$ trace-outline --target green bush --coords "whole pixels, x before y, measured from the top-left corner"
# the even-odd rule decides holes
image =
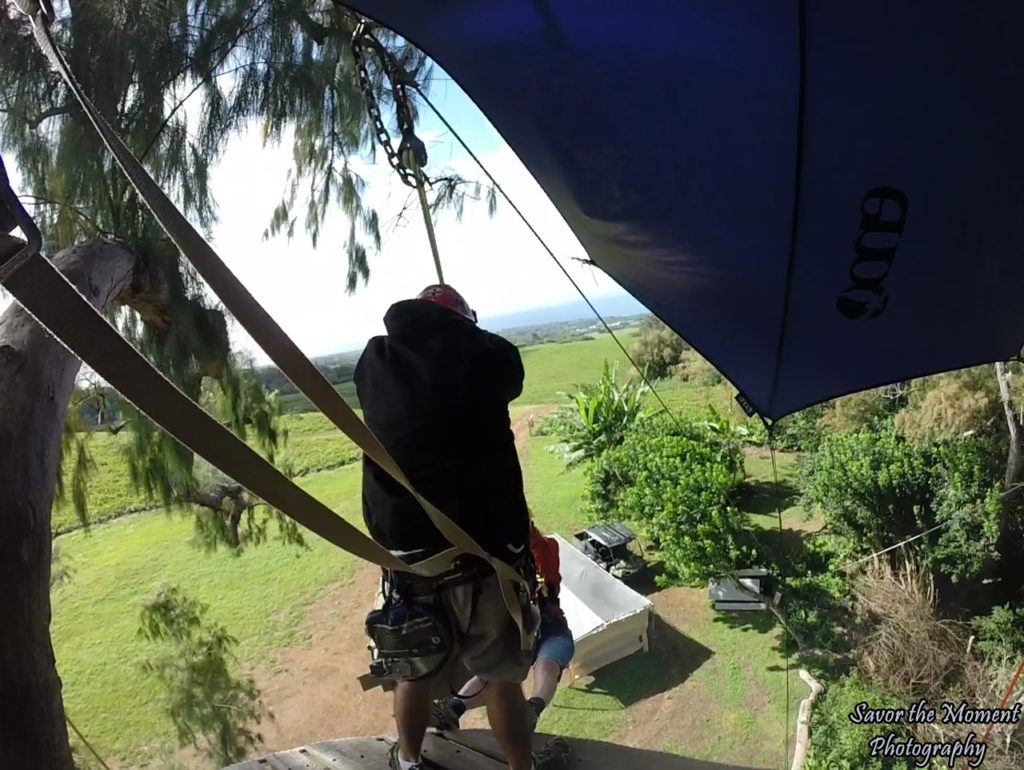
[[[1015,658],[1024,653],[1024,607],[1014,607],[1010,605],[996,606],[990,614],[974,618],[971,622],[971,626],[978,639],[975,647],[982,653],[997,659],[1007,654]]]
[[[729,570],[749,566],[756,554],[747,541],[747,518],[731,503],[743,475],[743,456],[738,444],[715,434],[697,423],[678,424],[666,418],[653,418],[635,426],[620,445],[604,452],[587,471],[587,499],[592,516],[631,519],[660,549],[667,574],[688,583],[700,583]]]
[[[855,724],[849,719],[859,703],[866,702],[870,708],[908,708],[910,704],[878,694],[853,673],[832,684],[825,683],[826,689],[816,702],[811,722],[811,742],[804,770],[913,770],[915,759],[876,756],[872,758],[870,742],[875,736],[893,733],[895,741],[904,742],[911,736],[908,727],[899,725]]]
[[[904,401],[903,389],[898,386],[888,386],[865,391],[861,391],[833,400],[821,417],[820,426],[826,430],[845,432],[880,428],[893,421]]]
[[[640,333],[636,338],[632,347],[631,354],[634,361],[652,379],[660,379],[668,377],[680,362],[688,346],[675,332],[659,320],[653,318],[645,322]]]
[[[946,524],[939,532],[930,557],[934,565],[956,582],[978,576],[998,558],[997,543],[1000,533],[1003,505],[1001,471],[991,456],[988,442],[977,440],[953,440],[938,445],[930,453],[933,465],[935,495],[932,505],[936,522]]]
[[[849,648],[852,638],[853,617],[849,576],[840,570],[846,554],[837,538],[824,536],[803,539],[800,549],[787,552],[787,563],[774,565],[777,573],[790,575],[785,582],[785,613],[787,622],[807,648],[822,649],[839,652]]]
[[[676,376],[685,382],[689,382],[699,386],[708,387],[714,387],[726,381],[719,371],[708,361],[694,351],[690,351],[680,359],[680,363],[675,368]]]
[[[852,553],[867,553],[880,550],[943,523],[944,527],[915,543],[931,565],[955,581],[977,577],[997,559],[996,544],[999,537],[1002,507],[1000,470],[988,442],[967,437],[925,446],[916,445],[898,436],[887,423],[879,427],[831,434],[823,439],[817,451],[805,457],[801,465],[801,481],[806,503],[820,505],[833,532],[848,539]]]
[[[606,359],[601,379],[595,384],[578,386],[577,393],[568,396],[574,406],[562,412],[554,424],[557,435],[567,446],[568,465],[573,466],[600,456],[605,451],[622,443],[630,426],[648,416],[643,402],[649,389],[643,384],[631,381],[619,385],[616,377],[617,365],[610,366]]]
[[[816,452],[806,457],[801,465],[801,480],[806,502],[820,505],[833,532],[850,539],[857,549],[867,551],[882,549],[925,528],[932,495],[930,474],[924,458],[913,445],[896,437],[891,429],[883,428],[829,434],[824,439]]]

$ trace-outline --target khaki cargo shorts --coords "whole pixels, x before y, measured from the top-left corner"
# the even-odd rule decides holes
[[[501,594],[497,577],[493,574],[479,581],[443,589],[439,597],[450,617],[453,631],[453,648],[447,662],[435,676],[435,696],[442,697],[456,693],[474,675],[486,681],[522,683],[526,678],[534,660],[534,650],[521,650],[519,629],[509,614]],[[436,604],[436,599],[423,597],[417,600]]]

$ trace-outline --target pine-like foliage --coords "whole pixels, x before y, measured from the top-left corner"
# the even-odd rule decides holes
[[[293,235],[299,222],[316,245],[326,216],[339,209],[349,219],[347,292],[369,279],[368,254],[381,245],[378,214],[363,203],[364,182],[353,169],[352,159],[374,153],[374,135],[356,76],[350,41],[360,18],[328,0],[57,0],[53,34],[85,92],[191,221],[208,233],[216,218],[209,177],[229,138],[256,122],[267,144],[291,140],[294,163],[288,186],[264,233]],[[101,232],[129,243],[139,255],[138,277],[118,308],[110,310],[128,339],[187,394],[198,400],[215,400],[221,420],[273,459],[283,438],[279,408],[231,354],[225,311],[210,302],[201,282],[167,240],[101,142],[61,80],[38,51],[27,22],[9,0],[0,0],[0,148],[20,173],[26,200],[43,232],[50,252]],[[192,498],[211,482],[224,491],[228,480],[197,473],[195,457],[126,404],[121,419],[129,431],[128,470],[139,489],[168,505]],[[65,460],[75,464],[71,492],[80,516],[86,519],[88,451],[79,425],[68,423]],[[375,34],[420,83],[429,83],[430,65],[424,55],[385,29]],[[450,174],[434,190],[432,206],[461,209],[465,197],[483,197],[478,187]],[[226,526],[207,515],[196,524],[206,545],[247,540],[237,526]],[[254,518],[255,503],[229,495],[231,507],[214,513],[238,520],[239,505],[250,522],[248,543],[263,539],[267,518]],[[386,115],[391,108],[382,73],[371,69],[371,81]],[[285,540],[302,540],[286,519],[271,511]]]
[[[157,651],[143,663],[142,670],[158,679],[165,688],[167,711],[176,728],[180,745],[195,747],[216,762],[217,768],[241,760],[263,739],[255,729],[265,714],[259,699],[260,692],[251,678],[238,676],[231,670],[237,641],[222,626],[207,620],[207,607],[186,595],[177,587],[164,587],[143,606],[140,616],[139,635],[153,643]]]

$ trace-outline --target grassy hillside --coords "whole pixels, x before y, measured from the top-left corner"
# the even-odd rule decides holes
[[[522,396],[517,401],[523,404],[535,404],[564,403],[566,398],[559,393],[573,391],[576,385],[593,381],[599,377],[606,359],[611,363],[618,363],[618,371],[623,377],[632,374],[624,356],[612,337],[607,334],[595,335],[594,340],[578,341],[525,347],[520,350],[527,375]],[[616,335],[628,349],[638,332],[634,328]]]

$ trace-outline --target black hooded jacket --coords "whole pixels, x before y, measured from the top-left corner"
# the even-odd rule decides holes
[[[499,336],[486,332],[458,313],[426,300],[408,300],[395,303],[383,318],[388,335],[372,338],[357,363],[354,380],[366,423],[421,494],[466,531],[489,553],[510,562],[529,544],[529,517],[508,409],[509,403],[523,392],[524,370],[518,348]],[[442,551],[449,545],[416,500],[373,461],[363,456],[363,516],[372,537],[391,551],[418,552],[416,559]]]

